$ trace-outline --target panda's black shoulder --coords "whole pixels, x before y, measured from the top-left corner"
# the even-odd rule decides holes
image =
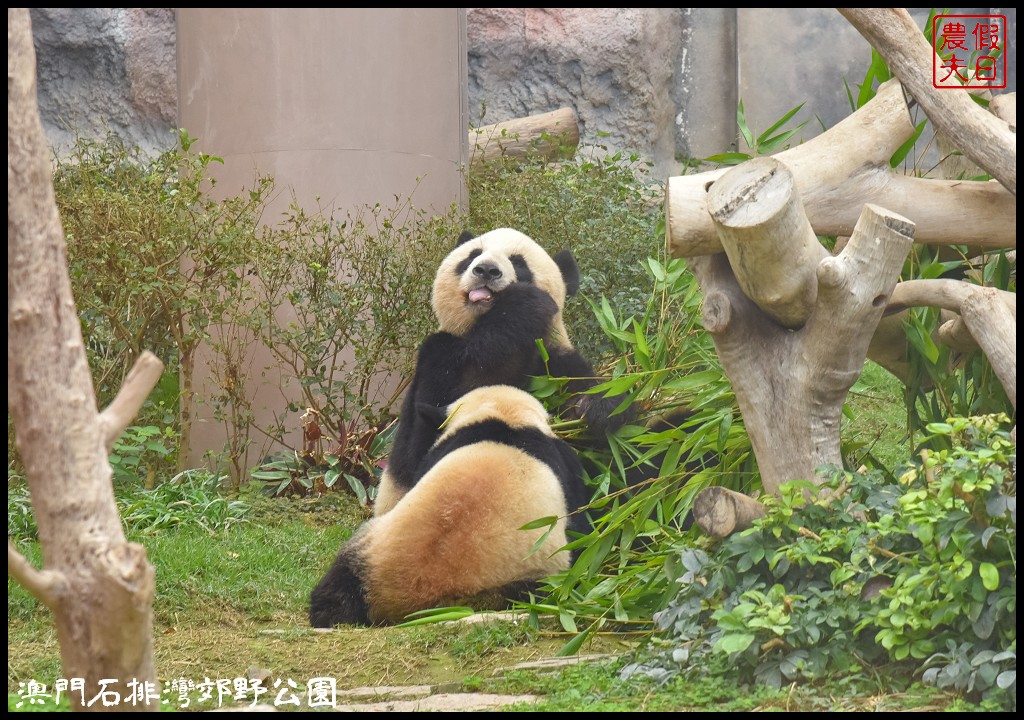
[[[559,463],[554,461],[557,456],[554,443],[562,442],[538,429],[530,427],[516,428],[499,419],[490,419],[474,423],[459,429],[436,444],[430,451],[417,469],[416,477],[417,481],[425,475],[444,457],[462,448],[477,445],[484,442],[491,442],[513,447],[556,469]]]
[[[430,451],[424,461],[417,470],[417,480],[425,474],[444,457],[459,449],[485,442],[495,443],[512,447],[546,464],[559,475],[566,471],[574,471],[574,468],[565,468],[566,449],[574,454],[569,444],[534,427],[513,427],[499,419],[490,419],[474,423],[459,429],[436,444]]]

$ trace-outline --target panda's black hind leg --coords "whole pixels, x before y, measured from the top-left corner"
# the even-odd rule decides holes
[[[331,567],[312,592],[310,597],[309,618],[311,626],[315,628],[328,628],[344,624],[370,624],[362,577],[363,566],[357,554],[343,547]]]

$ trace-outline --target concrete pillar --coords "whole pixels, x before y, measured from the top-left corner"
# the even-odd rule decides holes
[[[412,195],[415,206],[446,211],[453,201],[466,202],[460,167],[465,162],[467,141],[465,9],[337,8],[206,9],[178,8],[177,13],[179,125],[199,140],[197,148],[225,159],[215,170],[218,192],[230,196],[251,184],[255,171],[275,177],[281,193],[264,217],[277,218],[291,200],[291,191],[305,207],[315,211],[317,195],[323,205],[351,209]],[[249,377],[259,419],[266,425],[285,409],[280,381],[273,377]],[[209,417],[210,410],[202,407],[193,433],[190,465],[199,464],[205,451],[221,449],[225,431]],[[259,460],[259,441],[248,462]],[[197,389],[205,379],[197,376]]]
[[[683,49],[676,102],[679,112],[676,117],[677,145],[684,159],[697,159],[734,149],[737,137],[736,110],[738,101],[737,86],[738,75],[737,60],[737,10],[733,8],[685,8],[683,19]],[[684,169],[680,167],[677,174],[682,174]]]

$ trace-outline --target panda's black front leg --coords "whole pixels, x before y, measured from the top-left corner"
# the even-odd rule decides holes
[[[440,435],[439,423],[430,423],[417,408],[422,405],[430,405],[439,408],[445,407],[456,399],[463,371],[453,360],[459,356],[465,343],[463,339],[448,333],[435,333],[427,338],[420,348],[413,378],[404,400],[394,441],[389,456],[389,475],[396,485],[406,491],[414,487],[416,467]]]
[[[615,412],[626,396],[618,395],[608,397],[587,391],[599,384],[591,364],[576,351],[571,349],[567,351],[553,351],[550,358],[548,370],[551,377],[570,378],[564,389],[573,396],[572,402],[561,410],[569,417],[582,419],[592,437],[602,438],[605,432],[614,432],[632,419],[633,413],[631,407],[620,413]]]
[[[536,344],[537,339],[547,338],[550,333],[552,322],[559,309],[557,304],[549,294],[535,286],[524,283],[513,283],[495,296],[494,303],[490,310],[479,318],[465,337],[460,363],[463,371],[462,391],[485,385],[504,384],[524,387],[526,375],[531,371],[539,354]]]

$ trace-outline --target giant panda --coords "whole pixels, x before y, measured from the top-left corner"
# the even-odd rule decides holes
[[[434,279],[431,303],[440,328],[420,344],[415,371],[402,406],[393,445],[376,495],[374,515],[385,515],[415,483],[416,468],[438,437],[438,429],[416,411],[417,405],[444,407],[473,388],[501,383],[527,389],[532,375],[572,378],[565,384],[573,405],[560,410],[564,416],[582,418],[592,438],[600,439],[624,423],[627,415],[615,412],[622,398],[583,393],[597,384],[592,365],[571,344],[561,315],[567,296],[577,293],[580,272],[571,251],[564,250],[550,256],[536,240],[512,228],[499,228],[475,237],[466,231],[439,266]],[[549,357],[546,364],[536,343],[541,338]]]
[[[581,465],[574,450],[552,432],[544,406],[527,392],[512,386],[485,386],[470,391],[443,410],[424,404],[416,408],[433,428],[444,424],[440,435],[415,472],[413,487],[388,513],[370,519],[343,545],[330,569],[311,593],[309,617],[313,627],[329,627],[339,624],[374,624],[400,621],[409,613],[493,590],[514,597],[542,578],[568,568],[573,557],[564,547],[574,533],[586,534],[590,527],[584,514],[576,511],[587,501]],[[560,520],[534,551],[547,529],[519,530],[526,523],[553,515]]]

